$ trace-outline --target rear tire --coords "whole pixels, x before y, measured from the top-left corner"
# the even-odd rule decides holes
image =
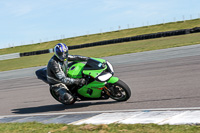
[[[115,82],[117,83],[111,85],[111,88],[113,89],[109,89],[110,97],[111,98],[117,101],[126,101],[130,98],[131,94],[131,91],[127,84],[122,81],[123,80],[118,80],[118,82]]]

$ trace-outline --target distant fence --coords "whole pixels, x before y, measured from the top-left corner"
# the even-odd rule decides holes
[[[68,46],[69,50],[75,49],[79,49],[89,47],[104,45],[112,44],[117,43],[127,42],[131,41],[135,41],[149,39],[164,37],[166,37],[180,35],[195,33],[200,32],[200,27],[194,27],[196,28],[188,29],[184,29],[172,31],[161,32],[148,34],[140,35],[129,37],[115,39],[102,41],[90,43],[83,44],[71,46]],[[53,51],[53,49],[45,49],[47,50],[42,50],[30,52],[18,53],[13,53],[16,55],[12,58],[16,58],[26,56],[37,55],[41,54],[52,53]],[[12,54],[8,54],[6,55],[0,55],[0,60],[11,59]],[[19,56],[15,56],[17,55],[15,54],[19,54]],[[5,58],[6,57],[8,58]]]

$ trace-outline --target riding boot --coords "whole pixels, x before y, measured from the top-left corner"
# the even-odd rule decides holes
[[[66,103],[71,103],[74,99],[72,95],[68,93],[66,89],[62,88],[56,88],[55,91],[59,96],[59,100],[64,101]]]

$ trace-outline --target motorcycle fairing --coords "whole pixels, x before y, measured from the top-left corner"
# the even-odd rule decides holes
[[[68,77],[73,78],[82,78],[82,71],[85,65],[86,64],[80,63],[76,63],[74,64],[69,68],[68,73]]]
[[[78,89],[78,93],[83,96],[89,98],[97,98],[101,97],[102,88],[105,87],[105,83],[102,83],[97,81],[93,81],[93,82],[87,85],[84,85],[82,88]]]
[[[87,84],[77,90],[78,94],[79,94],[87,98],[99,98],[101,97],[103,88],[105,87],[107,83],[114,83],[118,81],[119,80],[117,77],[113,77],[114,72],[112,67],[110,63],[105,61],[106,60],[95,58],[90,58],[87,62],[86,64],[80,63],[73,64],[69,69],[68,72],[68,76],[71,78],[82,78],[83,75],[88,75],[86,76],[92,77],[93,80],[92,80]]]

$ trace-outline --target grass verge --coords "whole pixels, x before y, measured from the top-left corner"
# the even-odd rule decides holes
[[[77,55],[81,55],[91,57],[103,57],[123,54],[140,52],[168,48],[177,47],[189,45],[200,44],[200,33],[193,33],[195,34],[182,35],[178,36],[166,37],[155,39],[128,42],[124,43],[120,43],[108,45],[92,47],[80,49],[72,50],[69,51],[70,54]],[[53,54],[54,53],[48,53],[50,54],[45,54],[32,56],[28,56],[20,58],[0,61],[0,71],[5,71],[17,69],[32,67],[37,66],[41,66],[46,65]]]
[[[155,25],[150,26],[146,26],[137,28],[126,29],[112,32],[107,32],[105,33],[88,35],[76,37],[63,39],[61,40],[50,41],[48,42],[40,43],[29,45],[20,46],[9,48],[4,49],[0,49],[0,55],[7,54],[11,53],[26,52],[41,50],[52,48],[57,44],[57,43],[62,42],[68,45],[68,46],[82,44],[100,41],[114,39],[118,38],[129,37],[138,35],[154,33],[161,32],[176,30],[193,28],[196,27],[200,27],[200,19],[193,19],[195,20],[190,20],[175,22],[168,23]]]
[[[56,124],[44,124],[33,122],[31,123],[8,123],[0,124],[0,132],[5,133],[33,133],[31,132],[38,133],[59,133],[63,132],[74,133],[125,133],[123,132],[130,133],[184,133],[199,133],[200,131],[200,126],[194,125],[166,125],[146,124],[133,124],[135,125],[127,124],[128,125],[122,124],[117,124],[103,125],[105,124],[99,125],[76,125]]]

